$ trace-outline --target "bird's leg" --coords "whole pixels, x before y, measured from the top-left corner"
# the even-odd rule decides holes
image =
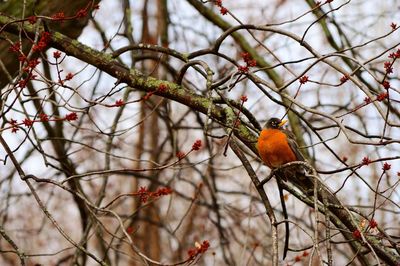
[[[272,169],[269,175],[264,179],[257,185],[259,189],[260,188],[264,186],[263,185],[267,183],[275,174],[277,170],[278,169]]]

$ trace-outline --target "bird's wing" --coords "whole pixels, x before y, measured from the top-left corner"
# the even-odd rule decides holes
[[[286,134],[288,143],[292,150],[295,154],[298,161],[305,161],[305,159],[301,152],[300,153],[299,147],[296,141],[295,142],[295,137],[293,133],[291,131],[287,130],[283,130],[284,133]]]

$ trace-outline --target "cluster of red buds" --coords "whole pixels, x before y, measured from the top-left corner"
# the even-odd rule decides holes
[[[198,255],[203,254],[207,251],[210,246],[209,241],[205,240],[201,243],[201,244],[197,242],[195,243],[195,247],[188,250],[189,259],[192,260],[194,260]]]
[[[197,151],[200,150],[200,149],[202,145],[202,141],[199,139],[195,141],[192,146],[191,150],[189,152],[185,153],[181,151],[176,152],[176,157],[177,157],[179,161],[186,157],[187,155],[193,151]]]
[[[257,64],[256,60],[251,57],[249,53],[245,52],[244,52],[240,54],[245,63],[245,65],[240,65],[238,68],[239,71],[243,73],[247,73],[249,71],[250,67],[255,67]]]
[[[294,259],[295,262],[299,262],[303,260],[302,259],[306,258],[309,254],[309,252],[305,250],[301,255],[297,255]]]
[[[309,76],[305,75],[303,75],[303,76],[299,78],[300,85],[301,83],[302,85],[307,83],[309,80]]]
[[[219,7],[220,11],[220,12],[222,15],[226,15],[228,13],[228,9],[223,6],[222,4],[222,0],[215,0],[215,2],[214,2],[217,7]]]
[[[363,233],[365,233],[369,231],[369,229],[373,229],[377,228],[378,224],[375,219],[371,219],[368,224],[368,226],[366,226],[366,220],[361,221],[360,223],[360,227]],[[352,235],[355,239],[359,240],[362,238],[362,234],[360,230],[360,229],[356,228],[352,233]]]
[[[74,112],[72,112],[67,114],[63,117],[55,118],[49,118],[48,114],[42,113],[38,115],[38,119],[31,120],[30,118],[26,118],[20,122],[16,121],[18,120],[10,119],[9,123],[11,130],[12,133],[16,133],[20,128],[21,124],[29,128],[33,126],[33,124],[39,122],[60,121],[74,121],[78,119],[78,115]]]
[[[157,191],[153,192],[149,191],[146,187],[140,187],[139,191],[135,193],[131,193],[134,195],[137,195],[142,203],[146,203],[149,199],[155,199],[160,197],[163,196],[171,194],[174,191],[170,188],[168,187],[162,187],[157,189]]]

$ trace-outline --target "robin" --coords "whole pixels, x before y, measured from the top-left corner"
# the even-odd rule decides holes
[[[294,137],[293,133],[287,130],[283,129],[283,125],[288,121],[286,120],[281,120],[277,118],[270,118],[262,130],[258,139],[258,151],[260,156],[262,160],[269,168],[274,169],[279,167],[287,163],[295,161],[303,161],[305,160],[299,149]],[[283,175],[285,180],[287,175]]]

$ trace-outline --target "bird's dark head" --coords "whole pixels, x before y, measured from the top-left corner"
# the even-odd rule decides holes
[[[272,129],[281,129],[283,126],[287,121],[288,120],[283,120],[276,118],[270,118],[267,122],[265,126],[265,128]]]

